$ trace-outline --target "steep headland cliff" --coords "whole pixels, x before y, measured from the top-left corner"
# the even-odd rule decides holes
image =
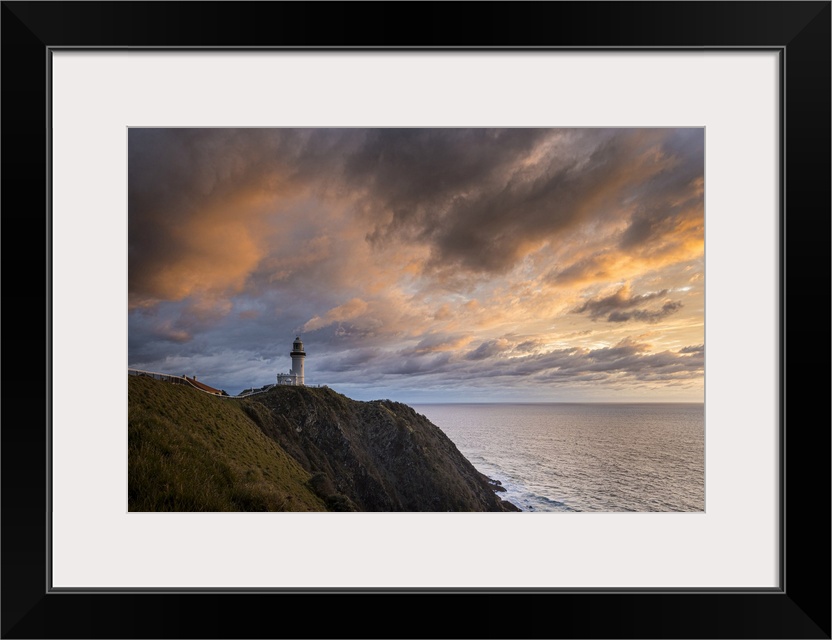
[[[498,498],[493,482],[477,471],[438,427],[404,404],[389,401],[357,402],[326,388],[279,386],[245,399],[216,398],[187,387],[139,377],[129,377],[129,510],[216,510],[445,511],[517,511],[515,506]]]

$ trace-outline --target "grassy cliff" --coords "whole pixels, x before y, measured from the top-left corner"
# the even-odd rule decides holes
[[[141,377],[129,377],[129,510],[134,511],[257,511],[513,511],[517,508],[495,495],[495,485],[473,467],[438,427],[406,405],[389,401],[357,402],[327,388],[280,386],[246,399],[217,398],[188,387]]]
[[[192,388],[142,377],[128,376],[128,486],[130,511],[324,511],[327,507],[308,485],[311,476],[274,441],[263,434],[242,409],[238,401],[213,397]]]

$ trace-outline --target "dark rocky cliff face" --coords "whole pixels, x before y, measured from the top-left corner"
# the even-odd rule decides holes
[[[283,386],[244,400],[243,408],[266,435],[273,439],[313,475],[310,485],[332,510],[385,511],[517,511],[516,507],[498,497],[490,480],[475,469],[440,429],[407,405],[390,401],[357,402],[326,388],[315,388]]]

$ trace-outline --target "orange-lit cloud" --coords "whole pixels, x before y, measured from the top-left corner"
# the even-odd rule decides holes
[[[353,299],[328,311],[323,317],[315,316],[303,325],[303,331],[311,331],[325,327],[337,322],[351,320],[361,315],[367,311],[368,307],[367,302],[358,298]]]

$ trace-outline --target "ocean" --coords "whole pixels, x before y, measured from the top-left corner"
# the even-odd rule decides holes
[[[597,404],[548,404],[417,404],[412,407],[444,431],[465,457],[482,473],[501,482],[506,491],[498,494],[524,511],[539,512],[704,512],[704,403],[649,404],[645,403]]]

